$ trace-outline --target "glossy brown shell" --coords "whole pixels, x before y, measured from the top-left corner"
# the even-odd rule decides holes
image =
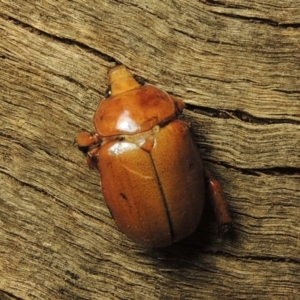
[[[98,168],[100,172],[103,193],[108,207],[116,223],[124,233],[138,243],[150,247],[163,247],[180,240],[192,233],[197,226],[202,213],[204,200],[204,189],[203,168],[198,149],[195,145],[189,128],[186,123],[177,119],[177,115],[184,106],[181,102],[158,89],[152,86],[146,85],[142,87],[134,84],[132,89],[126,90],[125,83],[117,94],[114,90],[111,97],[102,101],[98,108],[94,119],[97,132],[104,140],[99,150],[98,161]]]
[[[121,141],[108,142],[101,147],[99,155],[99,167],[103,193],[111,213],[117,224],[124,233],[138,243],[151,247],[163,247],[180,240],[192,233],[198,224],[202,212],[204,199],[203,169],[198,150],[195,146],[188,127],[181,121],[175,120],[155,133],[154,145],[150,152],[144,150],[133,142]]]
[[[103,137],[127,134],[133,134],[150,130],[155,126],[172,117],[176,117],[176,107],[168,94],[150,85],[146,85],[120,94],[119,95],[102,100],[96,111],[94,121],[97,132]]]

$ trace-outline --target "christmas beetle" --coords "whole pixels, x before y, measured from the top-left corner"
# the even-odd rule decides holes
[[[211,199],[220,231],[226,231],[232,221],[228,212],[221,186],[203,166],[201,157],[192,135],[190,125],[183,121],[178,119],[184,108],[184,103],[175,97],[151,85],[145,84],[136,78],[121,64],[108,71],[109,85],[106,98],[101,101],[94,116],[95,134],[84,132],[78,134],[76,139],[79,147],[87,149],[87,161],[89,166],[99,169],[104,198],[112,216],[120,229],[134,241],[147,247],[163,247],[179,241],[193,233],[199,223],[203,211],[204,201],[206,194]]]

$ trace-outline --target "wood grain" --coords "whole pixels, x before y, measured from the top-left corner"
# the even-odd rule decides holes
[[[16,1],[0,0],[0,84],[1,88],[0,117],[0,299],[266,299],[297,299],[300,291],[300,150],[300,2],[286,0],[281,2],[232,0],[224,1],[110,1]],[[75,135],[83,129],[92,131],[93,114],[106,89],[106,71],[117,62],[123,63],[135,74],[182,99],[187,103],[184,118],[192,124],[205,164],[222,183],[234,224],[232,232],[224,238],[218,237],[212,209],[208,203],[198,230],[185,241],[164,249],[146,249],[128,240],[116,227],[103,201],[98,173],[88,169],[74,142]]]

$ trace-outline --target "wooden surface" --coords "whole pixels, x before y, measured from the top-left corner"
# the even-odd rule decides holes
[[[0,299],[274,299],[299,299],[300,287],[300,54],[300,2],[286,0],[281,2],[236,0],[220,1],[110,1],[16,1],[0,0],[0,115]],[[199,229],[182,243],[160,250],[146,249],[128,240],[116,227],[103,201],[97,172],[88,170],[82,155],[73,143],[75,135],[83,129],[92,131],[93,113],[106,88],[106,71],[117,61],[123,63],[134,73],[186,101],[185,118],[194,125],[197,143],[201,149],[205,164],[223,184],[234,225],[232,233],[224,238],[218,237],[211,206],[207,205]]]

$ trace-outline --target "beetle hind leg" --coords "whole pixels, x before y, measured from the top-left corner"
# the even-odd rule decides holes
[[[212,175],[208,170],[205,170],[205,176],[207,187],[207,188],[211,203],[212,203],[217,222],[219,228],[219,232],[218,232],[221,236],[226,233],[230,229],[232,224],[232,220],[229,213],[225,199],[223,190],[221,185]]]

